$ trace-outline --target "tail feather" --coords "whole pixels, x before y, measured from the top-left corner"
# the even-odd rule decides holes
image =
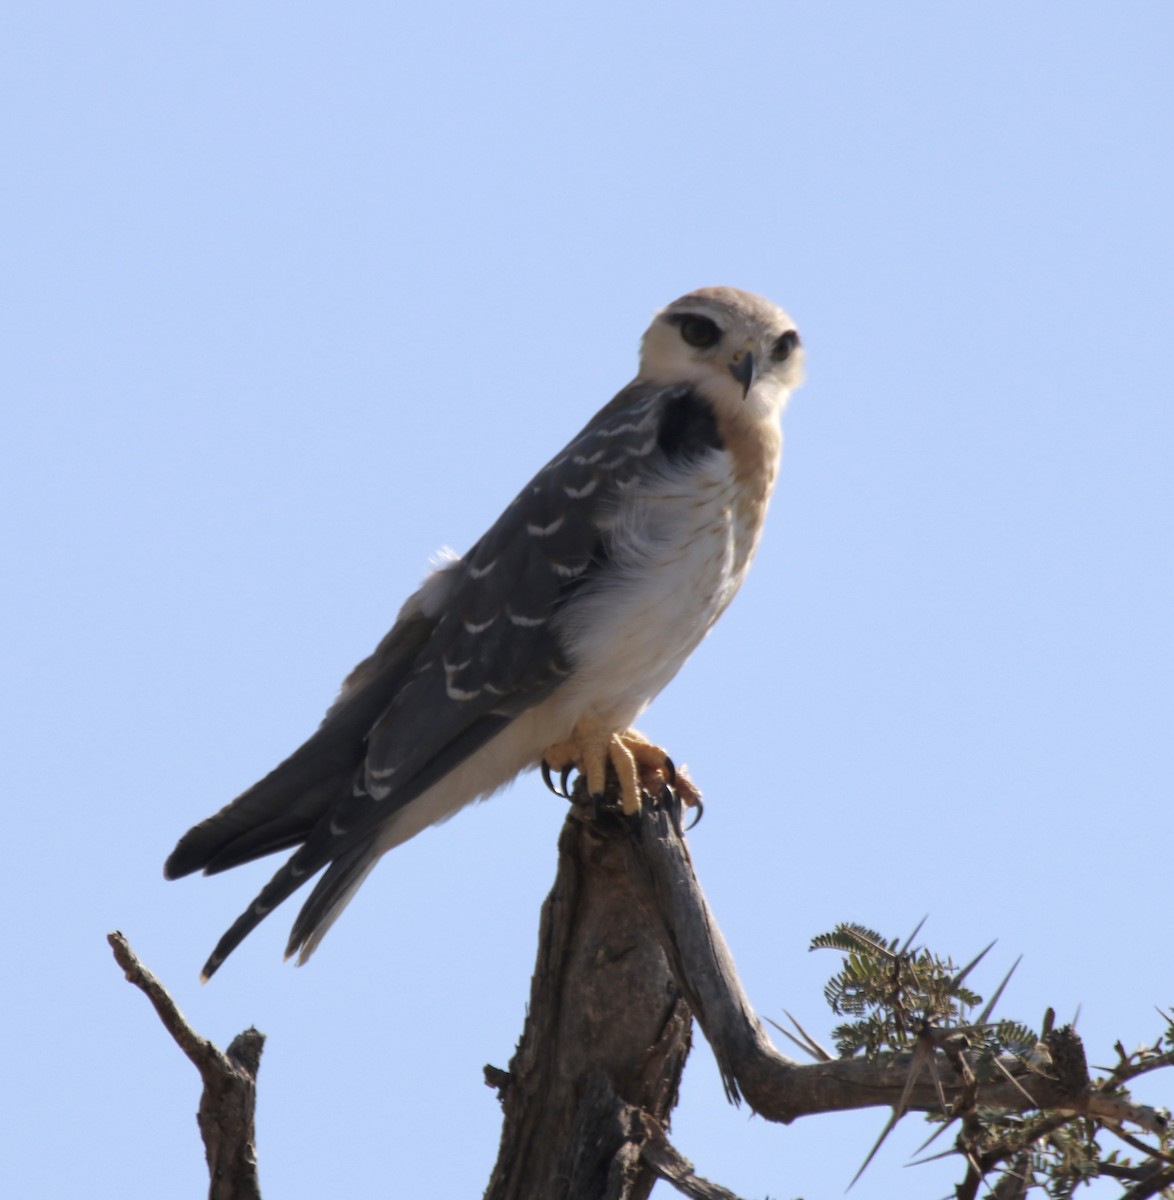
[[[269,820],[247,827],[227,840],[222,834],[220,847],[208,856],[203,868],[205,874],[215,874],[278,851],[302,845],[324,815],[351,786],[351,774],[329,778],[303,794],[291,798],[287,805]]]
[[[164,865],[165,878],[176,879],[218,863],[217,871],[267,851],[243,849],[244,857],[235,857],[233,846],[243,839],[247,848],[262,828],[268,831],[262,841],[272,841],[274,850],[303,840],[341,788],[343,779],[349,779],[364,756],[362,743],[333,747],[333,753],[305,753],[312,748],[310,742],[218,812],[191,828],[179,841]]]
[[[341,910],[376,859],[370,832],[336,837],[340,807],[351,797],[367,751],[367,738],[416,668],[419,654],[438,624],[424,609],[435,610],[454,576],[439,571],[403,608],[395,625],[372,654],[352,671],[317,731],[279,766],[214,815],[194,826],[181,838],[164,866],[164,875],[171,880],[196,872],[216,873],[277,851],[301,847],[274,875],[254,901],[223,936],[204,967],[202,978],[209,979],[231,952],[267,914],[334,859],[303,911],[316,913],[295,946],[305,957]],[[390,802],[382,806],[383,813],[394,809]]]
[[[285,954],[287,958],[298,954],[298,966],[305,963],[373,868],[381,855],[368,841],[334,861],[318,882],[302,908],[293,926]]]
[[[199,870],[213,873],[304,841],[366,756],[365,734],[385,705],[385,698],[377,696],[365,703],[353,703],[325,725],[281,764],[215,814],[193,827],[180,839],[164,866],[165,878],[176,879]]]
[[[355,846],[334,860],[318,882],[296,920],[286,951],[286,958],[299,952],[299,964],[307,959],[348,902],[380,856],[368,839]],[[295,855],[278,870],[246,910],[236,920],[220,939],[201,972],[201,982],[207,982],[227,958],[264,918],[307,881],[307,874],[320,868],[322,863],[307,869],[298,867],[299,855]]]
[[[215,814],[195,826],[182,837],[164,866],[165,878],[176,879],[199,870],[213,873],[304,841],[338,793],[366,755],[366,736],[390,704],[432,627],[432,622],[411,614],[397,623],[373,656],[357,667],[318,729],[279,766]]]
[[[307,873],[295,866],[296,855],[281,866],[245,911],[234,922],[220,939],[201,972],[201,982],[207,982],[232,952],[261,921],[307,880]]]

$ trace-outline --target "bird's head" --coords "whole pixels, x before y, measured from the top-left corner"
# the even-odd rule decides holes
[[[803,381],[803,350],[792,320],[784,311],[762,297],[732,288],[718,287],[695,290],[658,312],[642,341],[639,378],[660,386],[689,383],[717,407],[743,410],[750,404],[756,417],[774,416],[782,409],[791,391]]]

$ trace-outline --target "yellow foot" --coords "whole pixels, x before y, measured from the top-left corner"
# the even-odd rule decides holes
[[[619,784],[622,809],[626,815],[633,815],[640,810],[642,793],[657,797],[666,785],[673,786],[684,805],[701,809],[701,794],[684,773],[676,768],[667,754],[634,730],[614,731],[594,720],[587,719],[577,723],[570,739],[550,747],[543,756],[543,773],[548,785],[555,790],[550,778],[550,771],[560,771],[565,794],[567,777],[573,769],[585,775],[588,792],[594,797],[603,796],[606,787],[608,764],[614,771]]]

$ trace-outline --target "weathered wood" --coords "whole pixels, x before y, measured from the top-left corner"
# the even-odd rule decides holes
[[[699,1177],[666,1138],[689,1048],[694,1015],[714,1050],[727,1096],[770,1120],[787,1123],[802,1115],[872,1106],[900,1109],[939,1109],[942,1095],[953,1113],[972,1114],[978,1104],[1020,1112],[1033,1107],[1145,1123],[1147,1110],[1105,1113],[1123,1100],[1091,1091],[1080,1041],[1069,1029],[1051,1031],[1046,1042],[1052,1060],[1047,1074],[1012,1056],[999,1060],[1003,1071],[992,1081],[974,1079],[962,1031],[926,1031],[932,1043],[921,1057],[935,1066],[910,1083],[912,1055],[796,1063],[774,1048],[742,987],[731,955],[697,881],[675,810],[650,804],[633,819],[595,808],[578,786],[560,838],[557,877],[541,913],[538,955],[524,1031],[508,1071],[486,1066],[486,1082],[498,1091],[505,1117],[499,1154],[486,1194],[487,1200],[646,1200],[658,1177],[696,1200],[738,1200],[724,1189]],[[198,1117],[211,1176],[211,1200],[259,1200],[253,1130],[257,1067],[264,1037],[248,1029],[224,1053],[192,1031],[165,990],[135,957],[121,934],[108,938],[127,977],[149,997],[166,1028],[200,1071],[205,1084]]]
[[[487,1080],[498,1089],[504,1112],[503,1134],[497,1163],[486,1193],[488,1200],[599,1200],[602,1196],[637,1200],[648,1195],[657,1175],[639,1154],[648,1133],[634,1114],[644,1114],[664,1126],[674,1106],[690,1040],[690,1014],[657,937],[636,904],[624,858],[624,834],[618,818],[605,830],[572,810],[560,836],[557,879],[542,909],[538,954],[525,1030],[507,1073],[487,1068]]]
[[[874,1106],[896,1107],[907,1087],[911,1054],[871,1062],[858,1058],[799,1064],[787,1058],[774,1047],[742,988],[731,954],[703,894],[673,813],[649,807],[621,841],[629,878],[637,902],[665,950],[677,985],[714,1051],[728,1096],[736,1102],[743,1097],[758,1115],[786,1124],[802,1115]],[[952,1106],[980,1104],[1017,1111],[1037,1106],[1078,1113],[1094,1111],[1100,1099],[1089,1095],[1087,1072],[1043,1075],[1010,1055],[1000,1061],[1007,1071],[992,1082],[977,1084],[968,1079],[959,1058],[965,1039],[944,1037],[934,1062],[947,1100]],[[909,1109],[940,1109],[938,1091],[928,1071],[922,1071],[905,1104]],[[1070,1031],[1057,1031],[1056,1038],[1071,1037]]]
[[[862,1058],[800,1064],[789,1059],[772,1044],[740,983],[732,956],[697,881],[676,811],[651,805],[633,820],[597,811],[578,788],[560,839],[558,876],[542,911],[538,956],[525,1030],[508,1072],[486,1067],[486,1079],[500,1092],[504,1113],[502,1142],[486,1200],[604,1200],[646,1197],[656,1176],[690,1196],[729,1196],[724,1190],[696,1176],[665,1138],[688,1048],[691,1017],[696,1017],[715,1054],[727,1096],[770,1120],[787,1123],[802,1115],[873,1106],[938,1109],[938,1087],[926,1069],[909,1089],[911,1054],[870,1063]],[[977,1084],[964,1063],[965,1040],[958,1034],[942,1033],[933,1059],[947,1102],[962,1111],[981,1103],[1016,1110],[1037,1106],[1075,1112],[1091,1108],[1086,1072],[1048,1078],[1013,1057],[1002,1060],[1008,1074]]]
[[[127,979],[146,994],[168,1032],[199,1071],[204,1085],[197,1116],[210,1176],[209,1200],[260,1200],[254,1129],[257,1072],[265,1037],[252,1027],[237,1035],[224,1053],[192,1029],[165,988],[152,973],[143,966],[122,934],[114,931],[107,939]]]

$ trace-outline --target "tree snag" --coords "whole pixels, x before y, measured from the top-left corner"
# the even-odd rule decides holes
[[[146,994],[168,1032],[199,1071],[204,1085],[197,1116],[210,1176],[209,1200],[260,1200],[254,1128],[257,1071],[265,1037],[252,1027],[237,1035],[224,1053],[208,1040],[195,1033],[158,979],[142,965],[122,934],[114,931],[106,937],[127,979]]]

